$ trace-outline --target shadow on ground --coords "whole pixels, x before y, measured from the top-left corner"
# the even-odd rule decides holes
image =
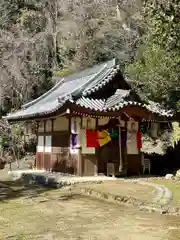
[[[38,175],[30,173],[22,174],[21,178],[20,179],[15,181],[10,179],[8,173],[9,168],[6,168],[6,169],[0,172],[0,202],[1,202],[17,198],[36,198],[40,195],[53,189],[59,189],[65,186],[67,184],[64,182],[57,183],[55,178],[47,178],[46,175]],[[61,192],[64,192],[64,200],[73,196],[75,187],[74,189],[72,185],[68,187],[69,191],[66,187],[66,191],[62,190]],[[150,177],[154,178],[155,176],[144,175],[144,176],[140,175],[142,176],[134,176],[125,178],[125,179],[146,178],[150,178]],[[76,195],[78,194],[76,191]],[[62,194],[60,194],[61,196],[62,198]],[[72,192],[73,189],[73,194]]]
[[[55,188],[37,185],[25,185],[20,181],[9,181],[6,180],[2,181],[1,179],[0,184],[0,202],[6,202],[6,201],[18,198],[26,198],[24,199],[32,198],[36,198],[40,195],[49,191],[52,191],[52,189],[56,189]],[[71,189],[72,191],[71,186],[68,191],[66,188],[66,192],[64,195],[60,194],[60,199],[63,200],[69,200],[69,199],[74,197],[75,195],[76,194],[72,194]]]

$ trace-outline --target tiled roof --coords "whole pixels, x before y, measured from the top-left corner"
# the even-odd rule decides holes
[[[128,98],[130,94],[130,90],[126,90],[118,89],[117,90],[114,95],[113,95],[106,100],[104,99],[96,99],[85,97],[84,96],[78,99],[75,103],[80,106],[83,107],[91,109],[97,111],[107,111],[112,109],[110,108],[112,108],[118,104],[123,103],[126,101],[124,100]]]
[[[31,109],[34,114],[33,116],[32,113],[29,113],[29,108],[20,111],[10,115],[10,119],[15,119],[26,118],[36,116],[41,116],[41,114],[40,114],[43,110],[44,115],[48,114],[49,113],[54,112],[60,108],[66,103],[71,103],[75,104],[80,107],[92,110],[92,111],[105,112],[114,112],[119,110],[125,108],[132,106],[138,106],[146,109],[147,110],[160,116],[168,117],[172,117],[174,112],[165,110],[163,107],[153,102],[150,102],[147,104],[142,103],[134,101],[130,101],[129,98],[131,97],[130,90],[124,90],[118,89],[114,95],[105,100],[106,99],[96,99],[85,97],[84,96],[75,101],[70,97],[72,96],[67,96],[63,99],[62,99],[57,102],[53,104],[54,108],[52,108],[52,102],[45,105],[38,109],[34,109],[32,105]]]
[[[131,90],[129,90],[117,89],[115,93],[115,94],[108,98],[105,104],[104,108],[107,109],[111,109],[111,107],[116,106],[118,104],[122,103],[126,100],[131,100],[129,99],[131,92]]]
[[[4,118],[8,119],[6,120],[11,120],[22,119],[27,118],[36,117],[49,114],[56,111],[62,107],[66,102],[70,100],[70,97],[68,96],[66,97],[60,101],[57,99],[53,101],[45,103],[46,104],[36,104],[29,107],[16,112],[8,115],[5,117]]]
[[[113,111],[117,111],[123,108],[126,108],[132,106],[138,106],[146,109],[147,110],[160,116],[171,117],[173,116],[173,112],[168,110],[164,109],[164,107],[153,102],[150,102],[147,104],[142,103],[128,100],[128,97],[130,97],[130,90],[120,90],[118,89],[116,93],[106,100],[92,99],[83,97],[77,100],[76,103],[78,105],[81,107],[83,107],[94,111],[107,112]],[[119,91],[119,95],[118,93]]]
[[[108,83],[110,82],[117,73],[118,69],[118,65],[116,68],[112,69],[113,68],[109,69],[108,69],[98,76],[96,77],[95,81],[94,81],[89,84],[88,85],[83,91],[82,94],[84,96],[86,96],[92,93],[98,91],[96,90],[100,89]]]
[[[158,113],[161,115],[162,115],[166,116],[164,115],[173,116],[174,114],[174,112],[172,110],[168,110],[166,109],[161,105],[157,103],[152,101],[148,101],[148,104],[146,104],[148,110],[153,112]]]
[[[145,104],[141,102],[133,101],[134,98],[132,94],[131,90],[117,89],[113,95],[107,99],[93,99],[88,97],[91,93],[95,92],[100,89],[111,81],[118,71],[118,67],[115,63],[115,59],[112,60],[98,65],[96,65],[93,67],[71,75],[59,80],[59,82],[51,89],[40,97],[22,106],[22,109],[19,111],[6,116],[5,118],[8,120],[16,120],[32,118],[45,116],[54,112],[61,108],[64,104],[68,103],[72,103],[78,106],[96,111],[106,112],[115,111],[131,106],[139,106],[145,108],[149,111],[162,116],[171,117],[173,113],[164,109],[163,107],[158,104],[153,102],[149,102]]]
[[[17,112],[6,116],[5,119],[12,120],[32,117],[41,116],[52,113],[62,107],[62,105],[73,97],[76,96],[88,95],[89,94],[96,91],[107,84],[113,77],[118,71],[118,67],[115,62],[115,59],[101,64],[96,65],[93,67],[71,75],[66,77],[62,79],[60,78],[58,83],[54,87],[44,94],[38,98],[28,103],[23,105],[21,110]]]
[[[102,111],[104,107],[105,103],[105,98],[104,100],[100,99],[92,99],[83,97],[79,99],[75,102],[78,106],[91,109],[92,110],[98,111]]]

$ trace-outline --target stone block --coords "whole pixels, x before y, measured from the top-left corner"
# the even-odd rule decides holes
[[[174,175],[172,174],[166,174],[165,179],[170,180],[174,179]]]

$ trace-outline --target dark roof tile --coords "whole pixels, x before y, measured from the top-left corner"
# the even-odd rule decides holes
[[[116,105],[117,104],[124,102],[125,98],[127,101],[127,97],[128,98],[130,94],[130,90],[117,89],[117,90],[114,95],[113,95],[107,99],[105,106],[106,109],[108,109]]]
[[[70,100],[71,96],[76,96],[84,94],[86,95],[99,89],[108,83],[117,72],[115,61],[115,59],[104,63],[96,65],[93,67],[71,75],[63,78],[63,79],[60,78],[58,83],[54,87],[44,94],[38,98],[22,106],[22,110],[4,117],[9,120],[25,118],[38,116],[42,116],[55,111],[61,107],[63,102]],[[69,97],[69,99],[66,98]]]
[[[102,111],[105,103],[105,100],[99,99],[92,99],[83,97],[79,99],[76,102],[76,104],[82,107],[88,108],[96,111]]]
[[[164,116],[170,117],[174,114],[170,111],[168,111],[158,104],[153,102],[149,102],[145,104],[139,102],[131,101],[133,98],[131,90],[117,89],[114,95],[105,100],[106,99],[94,99],[86,97],[93,92],[98,90],[110,82],[113,77],[117,74],[119,67],[115,65],[115,60],[113,60],[97,65],[93,67],[71,75],[59,80],[59,82],[51,89],[46,93],[33,101],[22,106],[22,110],[4,117],[9,120],[27,119],[33,117],[40,117],[54,112],[61,108],[65,103],[70,102],[74,103],[81,107],[87,108],[96,111],[106,112],[109,111],[117,111],[120,109],[130,106],[140,106],[146,109],[159,115]],[[78,97],[81,96],[77,101],[73,101],[73,97]]]
[[[78,106],[91,109],[91,110],[96,111],[104,112],[117,111],[123,108],[126,108],[130,106],[139,106],[146,109],[147,110],[160,116],[171,117],[173,116],[173,112],[171,111],[166,111],[162,106],[159,108],[153,108],[151,104],[146,104],[138,102],[127,100],[126,99],[130,94],[130,90],[119,90],[121,91],[117,92],[109,98],[106,100],[92,99],[83,97],[77,100],[76,103]]]

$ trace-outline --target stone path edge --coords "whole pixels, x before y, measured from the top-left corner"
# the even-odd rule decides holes
[[[110,201],[112,201],[118,204],[123,204],[132,205],[136,207],[140,210],[146,210],[150,212],[159,212],[160,214],[173,215],[180,215],[180,209],[176,208],[174,208],[168,205],[171,201],[173,197],[173,195],[171,191],[166,187],[164,185],[160,185],[140,180],[141,179],[136,180],[134,179],[129,180],[125,179],[119,179],[120,181],[131,182],[135,182],[139,184],[153,186],[156,190],[155,196],[152,202],[144,201],[131,197],[116,195],[95,190],[87,187],[83,188],[81,188],[81,193],[82,195],[94,197]]]
[[[173,194],[172,193],[168,188],[163,185],[161,185],[149,182],[143,181],[140,179],[135,179],[137,180],[131,179],[133,180],[122,179],[123,181],[128,182],[135,182],[142,185],[151,186],[155,188],[156,190],[155,195],[152,200],[155,203],[159,203],[161,205],[165,205],[171,202],[173,198]]]
[[[119,195],[115,195],[108,193],[98,191],[87,187],[80,189],[82,195],[85,196],[96,198],[112,202],[114,202],[118,204],[122,204],[134,206],[138,208],[140,210],[146,210],[150,212],[157,212],[161,214],[172,215],[180,215],[180,210],[175,212],[174,213],[174,209],[172,209],[169,207],[165,207],[157,203],[153,203],[146,201],[142,201],[142,200],[131,197],[123,196]]]
[[[79,183],[102,183],[106,181],[106,180],[132,182],[140,184],[145,185],[153,186],[156,190],[155,195],[152,202],[143,201],[132,197],[120,196],[114,196],[109,193],[105,193],[101,194],[101,193],[87,187],[86,189],[81,189],[81,194],[96,197],[100,197],[101,199],[110,200],[110,199],[116,202],[127,204],[130,204],[136,206],[142,210],[143,209],[154,212],[154,211],[159,212],[162,214],[171,214],[180,215],[180,209],[177,208],[175,209],[169,206],[168,203],[170,203],[173,197],[172,192],[167,188],[163,185],[159,185],[154,183],[144,181],[141,179],[134,178],[132,179],[119,178],[105,177],[85,177],[81,178],[68,176],[66,177],[61,176],[52,174],[47,174],[42,172],[24,171],[13,171],[8,173],[13,175],[11,175],[14,180],[21,179],[24,183],[29,184],[37,185],[43,181],[43,185],[48,187],[49,183],[51,187],[59,188],[71,185],[75,185]],[[108,195],[109,197],[105,196]]]

